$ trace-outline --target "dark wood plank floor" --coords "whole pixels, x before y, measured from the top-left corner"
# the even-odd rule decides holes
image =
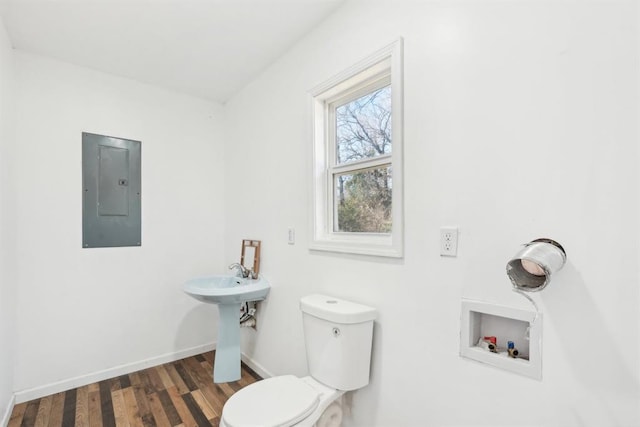
[[[202,354],[129,374],[15,405],[8,426],[13,427],[49,426],[56,427],[93,427],[106,426],[143,427],[154,426],[163,427],[176,426],[187,427],[218,426],[223,406],[227,399],[242,387],[262,379],[243,363],[241,380],[217,385],[212,382],[214,351]]]

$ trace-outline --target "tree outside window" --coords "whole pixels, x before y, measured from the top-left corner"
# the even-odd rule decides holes
[[[334,174],[335,182],[335,191],[336,217],[334,223],[334,231],[349,232],[390,233],[392,229],[392,173],[391,162],[392,140],[391,87],[388,85],[335,108],[336,130],[336,165],[355,163],[352,171]],[[375,166],[368,164],[367,159],[389,159],[381,164],[377,160]]]

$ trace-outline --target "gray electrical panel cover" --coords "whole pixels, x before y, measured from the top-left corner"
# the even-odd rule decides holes
[[[82,132],[83,212],[83,248],[107,247],[141,246],[141,142]]]

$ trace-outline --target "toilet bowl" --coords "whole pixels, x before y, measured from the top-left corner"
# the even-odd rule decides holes
[[[333,389],[322,384],[311,377],[298,378],[292,375],[284,375],[263,380],[242,389],[233,395],[225,405],[219,427],[247,427],[270,426],[287,427],[291,426],[300,427],[337,427],[341,425],[342,417],[342,406],[341,397],[345,391]]]
[[[276,376],[252,384],[238,391],[224,405],[220,423],[220,427],[340,427],[342,420],[342,396],[345,392],[362,388],[368,384],[370,364],[373,327],[376,312],[374,308],[328,296],[316,294],[304,297],[299,301],[302,312],[306,352],[310,375],[302,378],[291,375]]]

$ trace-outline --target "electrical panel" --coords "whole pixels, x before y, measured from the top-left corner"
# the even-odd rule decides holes
[[[83,248],[107,247],[141,246],[141,142],[137,141],[82,132],[83,218]]]

